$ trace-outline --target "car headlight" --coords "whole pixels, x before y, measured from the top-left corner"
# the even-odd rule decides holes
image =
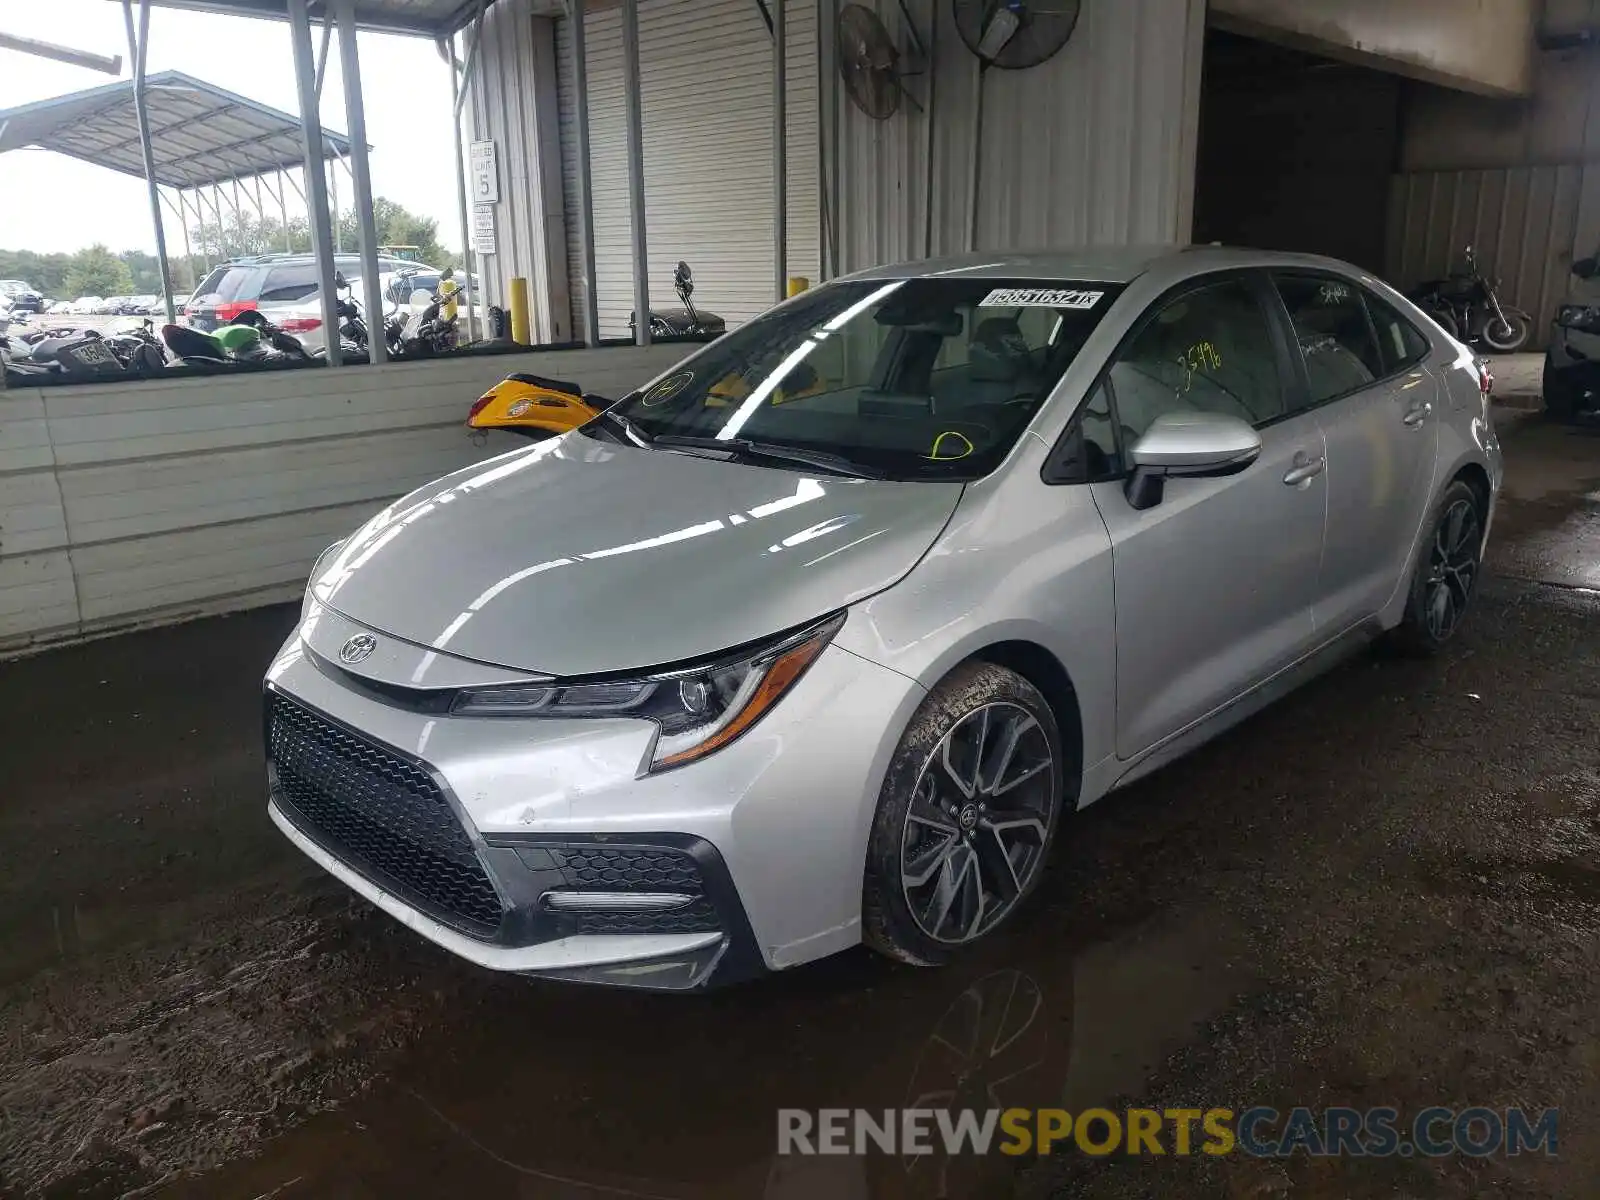
[[[1564,304],[1558,309],[1556,321],[1558,325],[1583,331],[1600,332],[1600,308],[1574,304]]]
[[[335,542],[324,549],[315,560],[308,577],[307,585],[302,598],[302,621],[308,615],[312,596],[312,589],[327,563],[342,549],[349,539],[345,538]]]
[[[690,667],[625,678],[559,681],[546,684],[464,689],[456,694],[450,711],[457,715],[539,718],[570,718],[624,716],[653,720],[661,729],[653,747],[651,770],[660,770],[692,762],[732,742],[756,723],[806,671],[843,624],[844,614],[839,614],[749,650]]]

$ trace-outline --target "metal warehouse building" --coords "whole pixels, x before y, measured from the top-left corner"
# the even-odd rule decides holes
[[[996,11],[979,0],[458,0],[152,0],[160,4],[292,21],[306,145],[315,142],[314,27],[330,23],[435,38],[461,89],[462,224],[478,230],[478,269],[490,304],[507,304],[511,278],[528,280],[533,345],[524,352],[334,370],[14,389],[0,394],[0,651],[298,596],[316,552],[398,494],[505,447],[469,443],[460,423],[473,397],[510,371],[539,372],[615,396],[673,365],[684,346],[618,344],[639,301],[667,306],[674,263],[693,265],[699,302],[737,323],[770,305],[794,275],[817,281],[874,264],[951,252],[1073,243],[1212,241],[1334,253],[1406,283],[1441,273],[1469,240],[1508,296],[1547,323],[1574,259],[1600,247],[1600,123],[1596,121],[1600,0],[1043,0],[1032,8],[1077,17],[1064,44],[1027,69],[983,68],[956,22]],[[858,104],[842,81],[863,20],[885,31],[896,67],[892,98]],[[322,213],[318,268],[329,296],[334,264]],[[467,181],[489,194],[469,213]]]
[[[877,120],[851,100],[841,78],[843,0],[587,0],[497,0],[483,15],[482,51],[469,82],[465,137],[495,143],[502,197],[492,208],[496,254],[485,259],[491,303],[511,275],[531,280],[540,338],[586,335],[577,25],[581,20],[598,334],[624,336],[634,299],[628,159],[626,26],[636,20],[648,287],[657,305],[668,301],[672,265],[690,261],[705,304],[738,321],[772,303],[781,277],[825,278],[877,263],[956,251],[1078,243],[1213,240],[1337,253],[1406,281],[1442,271],[1469,238],[1541,319],[1555,303],[1575,243],[1588,254],[1600,226],[1578,212],[1588,134],[1541,133],[1559,103],[1569,125],[1593,103],[1588,53],[1538,53],[1537,34],[1586,29],[1594,15],[1588,0],[1211,0],[1092,0],[1034,5],[1039,11],[1079,10],[1075,29],[1059,52],[1027,70],[983,69],[956,27],[967,0],[875,0],[867,5],[894,41],[903,94],[893,115]],[[782,264],[775,259],[775,192],[786,193]],[[782,95],[785,178],[776,178],[777,96]],[[777,91],[774,14],[783,20],[782,92]],[[1486,113],[1497,138],[1485,147],[1463,130],[1483,129]],[[1560,97],[1535,96],[1537,81],[1554,80]]]

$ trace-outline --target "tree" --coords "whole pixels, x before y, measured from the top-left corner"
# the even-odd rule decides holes
[[[133,290],[132,274],[127,264],[112,254],[104,244],[97,243],[70,256],[64,275],[62,288],[63,294],[68,296],[85,295],[109,296],[130,294]]]
[[[307,252],[311,249],[310,227],[304,217],[290,218],[286,240],[281,219],[244,212],[226,215],[220,227],[210,222],[190,230],[193,248],[214,258],[263,254],[286,251]],[[444,248],[438,240],[438,221],[411,212],[393,200],[378,196],[372,205],[378,244],[416,246],[422,262],[441,267],[459,263],[459,257]],[[336,247],[347,253],[355,253],[359,245],[359,225],[354,210],[340,213]]]

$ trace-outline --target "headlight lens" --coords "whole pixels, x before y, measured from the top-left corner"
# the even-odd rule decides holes
[[[653,751],[651,770],[661,770],[694,761],[731,742],[756,723],[803,674],[841,627],[844,617],[839,614],[750,651],[687,668],[630,678],[472,689],[459,691],[450,710],[456,715],[565,718],[624,716],[654,720],[660,729]]]
[[[340,551],[349,539],[345,538],[335,542],[327,547],[319,554],[312,567],[302,599],[302,621],[309,614],[312,597],[312,588],[328,561]]]
[[[1562,326],[1585,331],[1600,331],[1600,308],[1566,303],[1559,308],[1557,314],[1557,323]]]

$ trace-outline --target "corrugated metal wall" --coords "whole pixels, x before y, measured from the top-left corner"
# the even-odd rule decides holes
[[[463,113],[465,140],[488,139],[496,143],[501,200],[494,207],[497,241],[496,254],[483,259],[480,268],[489,303],[506,306],[506,280],[519,273],[529,278],[534,342],[562,342],[574,339],[562,215],[562,173],[554,98],[556,77],[553,22],[547,17],[533,16],[532,0],[501,0],[486,13],[482,40]]]
[[[293,599],[319,550],[356,527],[384,502],[442,474],[516,445],[511,441],[474,446],[462,424],[470,399],[512,370],[579,379],[591,390],[620,395],[674,364],[688,347],[664,346],[549,352],[323,371],[0,391],[0,652],[122,627]]]
[[[687,260],[695,271],[695,301],[737,323],[761,312],[774,301],[772,138],[772,40],[753,0],[641,0],[639,11],[650,295],[655,306],[676,306],[669,281],[676,261]],[[598,305],[603,336],[624,335],[632,307],[633,269],[630,238],[620,9],[590,7],[585,24]],[[815,0],[790,0],[787,6],[788,273],[818,278],[815,34]],[[570,29],[563,19],[558,24],[559,99],[568,271],[577,323],[583,309]]]
[[[1501,300],[1521,306],[1533,315],[1535,344],[1542,346],[1569,281],[1569,268],[1576,246],[1580,255],[1594,252],[1600,219],[1600,163],[1407,173],[1395,177],[1392,185],[1387,275],[1402,288],[1461,268],[1464,247],[1471,243],[1484,273],[1499,280]]]
[[[1409,98],[1399,172],[1392,181],[1386,268],[1391,278],[1403,288],[1441,275],[1458,263],[1465,243],[1472,242],[1484,272],[1502,279],[1501,297],[1534,315],[1534,345],[1545,345],[1556,307],[1568,287],[1571,261],[1600,250],[1600,54],[1583,48],[1539,51],[1533,66],[1534,95],[1527,103],[1495,100],[1422,86]],[[1573,33],[1600,24],[1600,0],[1547,0],[1541,25],[1546,33]]]
[[[977,249],[1180,240],[1189,232],[1204,0],[1084,2],[1078,26],[1064,50],[1038,67],[1022,71],[991,70],[984,78]],[[840,90],[841,264],[847,270],[889,261],[964,250],[969,222],[968,201],[978,63],[959,39],[947,0],[908,0],[909,10],[933,56],[931,117],[906,107],[886,122],[867,118]],[[897,0],[877,0],[872,6],[904,47],[909,45]],[[928,74],[908,78],[907,85],[927,108]]]

